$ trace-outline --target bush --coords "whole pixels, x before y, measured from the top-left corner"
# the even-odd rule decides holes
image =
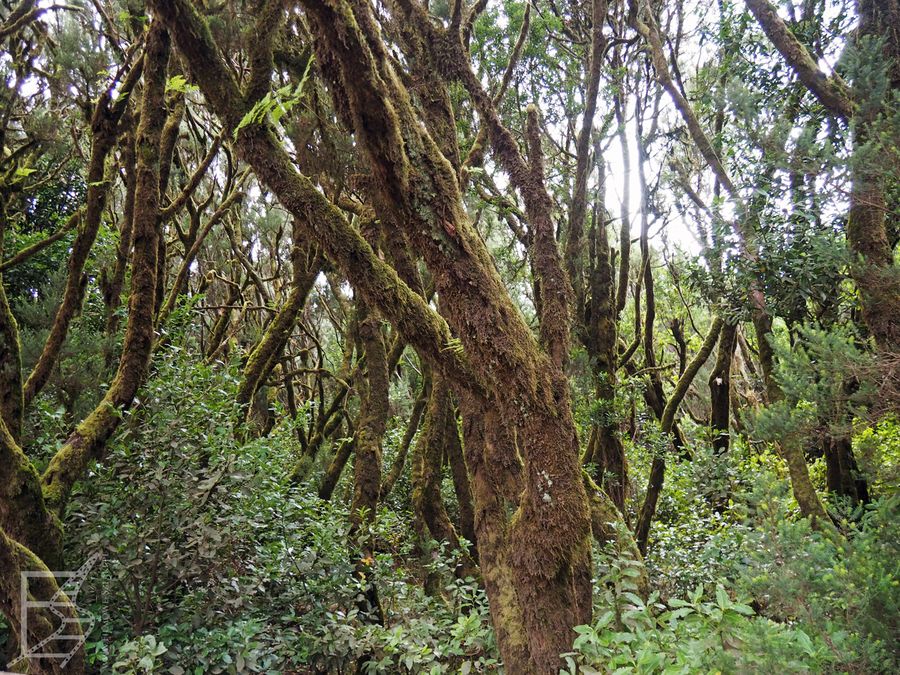
[[[684,599],[671,599],[665,604],[659,601],[659,592],[653,592],[646,603],[633,594],[624,594],[616,604],[602,612],[594,624],[576,627],[577,636],[571,653],[564,655],[567,674],[624,673],[771,672],[809,672],[828,660],[827,647],[814,640],[801,629],[779,624],[754,614],[754,610],[743,601],[733,601],[721,585],[716,587],[713,599],[705,597],[703,586],[699,586]]]
[[[89,636],[88,657],[96,668],[118,672],[220,673],[237,672],[342,672],[362,664],[367,673],[496,671],[497,657],[484,591],[472,580],[454,579],[455,559],[435,545],[425,568],[408,535],[408,522],[387,508],[377,515],[373,533],[379,550],[372,562],[387,620],[384,627],[365,622],[356,607],[362,589],[355,576],[346,505],[319,500],[311,486],[291,486],[287,478],[296,460],[295,433],[290,422],[277,426],[268,437],[238,444],[234,437],[236,367],[210,367],[191,358],[189,350],[169,346],[103,461],[74,495],[66,527],[69,564],[75,567],[97,551],[107,560],[89,575],[79,604],[101,620]],[[423,591],[420,574],[443,580],[440,595],[431,598]]]

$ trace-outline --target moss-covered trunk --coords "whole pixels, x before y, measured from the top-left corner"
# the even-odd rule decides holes
[[[15,441],[19,441],[22,428],[24,405],[22,385],[21,352],[17,323],[9,305],[3,283],[2,274],[0,274],[0,416]],[[6,202],[5,197],[0,193],[0,259],[2,259],[4,237],[7,225]]]
[[[533,660],[517,584],[510,560],[512,546],[510,538],[508,514],[517,508],[522,483],[521,466],[514,459],[515,447],[508,433],[496,415],[484,412],[468,395],[461,398],[465,458],[470,474],[475,508],[474,521],[481,572],[490,603],[490,611],[495,634],[505,667],[509,673],[528,673]]]
[[[461,535],[476,547],[470,552],[477,558],[477,539],[474,523],[474,505],[470,478],[461,443],[459,426],[456,414],[452,413],[447,419],[445,452],[447,461],[450,466],[459,512],[459,530]]]
[[[132,266],[128,321],[118,370],[104,398],[70,436],[53,457],[41,479],[45,500],[58,513],[62,513],[71,490],[91,462],[99,457],[108,439],[121,423],[123,410],[129,407],[146,376],[154,339],[154,315],[157,273],[160,139],[166,116],[164,93],[170,39],[161,24],[157,22],[151,25],[145,50],[146,65],[139,126],[136,141],[136,202],[134,218]]]
[[[506,428],[507,443],[494,448],[510,455],[503,461],[523,460],[523,495],[517,512],[497,511],[503,531],[492,531],[486,544],[475,518],[482,571],[507,581],[489,590],[490,602],[509,606],[525,628],[509,632],[499,624],[500,647],[510,672],[557,673],[560,653],[570,649],[573,626],[589,621],[591,613],[590,544],[589,509],[579,470],[578,444],[571,412],[567,381],[559,366],[568,348],[567,286],[558,274],[544,303],[555,320],[541,320],[543,351],[509,297],[486,248],[464,214],[455,174],[419,121],[385,51],[368,5],[335,0],[327,3],[303,2],[315,39],[317,61],[350,115],[362,155],[369,161],[378,214],[382,222],[397,223],[430,268],[443,313],[458,335],[462,350],[453,346],[446,324],[372,250],[307,178],[301,175],[269,130],[252,124],[238,132],[238,148],[260,178],[315,238],[364,300],[392,322],[404,338],[459,388],[468,392]],[[169,26],[201,89],[227,124],[237,128],[247,110],[235,81],[217,54],[210,33],[192,7],[182,0],[157,1],[152,6]],[[560,266],[549,219],[542,230],[541,253],[546,269]],[[472,479],[477,509],[482,492]],[[522,661],[521,640],[528,644],[527,658]],[[497,461],[481,462],[492,473]],[[527,173],[533,182],[539,174],[535,168]],[[503,638],[515,633],[513,643]]]
[[[0,526],[0,612],[6,619],[15,641],[21,643],[23,638],[27,638],[27,645],[37,645],[46,640],[51,640],[40,653],[72,654],[64,667],[62,658],[15,658],[9,666],[13,672],[23,672],[35,675],[82,675],[85,671],[85,655],[83,645],[79,642],[82,632],[75,609],[65,594],[60,592],[45,563],[30,550],[12,538]],[[28,600],[33,603],[42,602],[55,605],[52,609],[33,607],[29,611],[26,636],[22,634],[23,626],[21,619],[21,573],[26,571],[41,572],[43,576],[31,578],[28,587]],[[53,639],[58,630],[59,639]],[[63,617],[67,623],[61,625]]]
[[[606,234],[606,226],[601,214],[595,213],[589,237],[590,268],[589,281],[590,296],[585,308],[582,340],[590,357],[595,394],[594,422],[585,461],[595,466],[594,478],[620,511],[624,514],[628,480],[626,456],[619,432],[619,423],[615,406],[616,380],[618,367],[617,354],[617,334],[612,262]]]
[[[459,537],[444,505],[441,488],[443,460],[449,445],[452,425],[452,433],[456,433],[456,423],[448,384],[442,376],[434,375],[429,400],[422,431],[415,445],[412,462],[412,493],[411,498],[420,538],[425,538],[425,526],[432,538],[439,542],[445,542],[453,549],[459,549]],[[469,554],[462,552],[457,573],[463,578],[477,575],[476,567]]]
[[[0,419],[0,527],[11,537],[31,550],[47,564],[56,567],[62,560],[62,532],[60,523],[47,508],[40,484],[40,478],[35,468],[13,438],[2,419]]]
[[[136,159],[135,150],[135,136],[132,130],[124,136],[121,146],[122,165],[125,187],[125,194],[122,217],[118,230],[118,240],[116,248],[116,257],[110,272],[104,271],[101,280],[101,288],[106,309],[106,332],[113,336],[119,329],[119,308],[122,290],[124,286],[126,271],[130,257],[132,242],[136,187],[135,172]],[[134,119],[128,119],[128,125],[133,127]]]
[[[792,492],[803,516],[811,519],[815,527],[822,527],[826,524],[830,525],[830,521],[822,503],[819,498],[811,479],[802,446],[797,439],[789,438],[779,445],[779,450],[788,467]]]
[[[353,495],[350,510],[350,537],[356,539],[361,553],[356,562],[356,573],[362,582],[364,600],[360,610],[372,620],[383,623],[383,615],[375,586],[372,569],[374,554],[374,542],[368,530],[374,521],[381,493],[381,468],[382,446],[389,410],[389,375],[387,367],[387,358],[380,318],[365,307],[359,310],[359,338],[366,362],[365,391],[355,440]]]
[[[67,270],[66,284],[61,303],[58,309],[41,353],[24,386],[24,399],[26,408],[47,382],[60,354],[71,322],[81,308],[87,279],[83,278],[84,267],[97,236],[101,224],[101,220],[113,174],[107,164],[107,160],[116,142],[120,129],[120,121],[125,111],[131,93],[142,71],[143,60],[139,60],[132,68],[119,90],[115,102],[111,101],[112,91],[103,92],[96,105],[91,122],[91,151],[87,174],[87,192],[84,216],[79,223],[78,232],[72,244]]]

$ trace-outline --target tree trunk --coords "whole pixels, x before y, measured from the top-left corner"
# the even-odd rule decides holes
[[[727,321],[723,326],[719,342],[716,361],[708,381],[709,385],[711,405],[710,426],[713,438],[712,443],[713,449],[716,454],[722,454],[728,451],[730,440],[731,365],[735,349],[738,326]]]
[[[383,614],[378,598],[371,569],[374,556],[374,542],[367,530],[374,522],[381,491],[381,465],[382,445],[388,414],[389,398],[389,374],[387,368],[387,359],[380,319],[366,308],[360,309],[359,338],[366,358],[366,389],[361,410],[355,446],[354,465],[354,488],[350,511],[350,537],[357,540],[361,553],[356,562],[356,572],[364,587],[364,601],[360,610],[373,621],[383,624]]]
[[[449,387],[443,378],[438,375],[433,378],[430,397],[422,431],[414,448],[412,474],[412,507],[417,520],[428,529],[432,538],[439,542],[446,542],[452,549],[459,550],[459,537],[444,505],[441,489],[443,460],[446,448],[450,442],[448,435],[450,424],[455,429],[455,420]],[[457,574],[462,578],[477,576],[477,568],[469,555],[463,550]],[[424,538],[424,529],[419,525],[419,537]]]
[[[12,438],[18,443],[21,435],[23,420],[24,403],[22,385],[21,353],[17,323],[9,305],[3,284],[2,274],[0,274],[0,416]],[[0,258],[2,258],[2,246],[7,224],[6,204],[5,197],[0,193]]]
[[[850,269],[860,291],[864,320],[878,347],[889,353],[900,349],[900,323],[895,319],[900,313],[900,272],[894,263],[893,248],[888,235],[886,214],[893,212],[887,203],[888,185],[897,163],[896,152],[897,138],[884,118],[890,116],[894,93],[900,88],[900,39],[896,27],[900,21],[900,2],[896,0],[861,0],[857,3],[859,11],[859,26],[855,37],[859,44],[868,39],[880,39],[889,87],[876,87],[871,80],[855,82],[852,91],[838,74],[827,75],[819,69],[816,61],[778,14],[777,9],[767,0],[746,0],[749,8],[770,40],[803,83],[830,112],[854,124],[854,152],[850,165],[852,183],[847,228],[847,241],[858,258]]]
[[[320,257],[317,252],[310,250],[302,244],[303,239],[296,225],[294,231],[292,257],[293,271],[292,286],[287,299],[271,322],[248,358],[236,398],[242,417],[246,417],[247,409],[258,388],[278,362],[294,328],[298,317],[305,304],[320,269]],[[242,418],[237,424],[245,422]]]
[[[355,449],[356,439],[353,437],[344,440],[340,443],[319,484],[318,493],[319,498],[326,501],[330,500],[345,467]]]
[[[824,455],[826,463],[826,486],[828,491],[848,500],[854,505],[869,503],[868,485],[866,480],[861,474],[852,449],[852,439],[847,435],[836,436],[828,435],[824,440]]]
[[[81,308],[85,290],[84,267],[99,230],[112,176],[107,173],[106,160],[115,144],[119,129],[119,122],[127,106],[131,91],[141,73],[143,60],[139,60],[132,68],[119,91],[115,103],[111,103],[111,91],[102,94],[95,108],[91,122],[92,144],[87,176],[87,192],[85,214],[79,226],[68,262],[66,284],[62,300],[39,358],[26,381],[23,390],[25,407],[29,406],[48,380],[64,343],[70,323]],[[165,110],[160,100],[160,112]]]
[[[0,613],[8,620],[14,642],[21,643],[24,636],[28,645],[36,645],[49,638],[60,628],[60,638],[49,643],[41,652],[46,653],[71,654],[71,658],[63,668],[61,658],[15,658],[9,666],[16,672],[25,672],[37,675],[82,675],[85,671],[85,657],[83,645],[79,639],[82,632],[74,606],[60,589],[44,562],[30,550],[11,538],[0,527]],[[27,571],[44,573],[29,580],[28,588],[30,601],[54,604],[55,617],[45,608],[33,608],[28,612],[28,636],[22,635],[23,626],[21,620],[21,573]],[[60,624],[62,617],[66,619],[65,627]]]
[[[460,533],[474,547],[470,553],[477,558],[477,538],[475,533],[474,516],[474,506],[470,479],[460,439],[457,417],[455,413],[448,417],[446,430],[447,444],[445,449],[447,461],[450,465],[455,492],[458,504],[460,520]]]
[[[129,316],[118,371],[102,401],[75,430],[52,459],[40,480],[47,504],[58,514],[62,514],[72,488],[91,462],[99,457],[108,439],[121,423],[122,411],[130,407],[139,388],[146,376],[154,341],[154,311],[156,287],[159,193],[159,153],[161,132],[165,119],[164,94],[169,47],[169,37],[159,22],[154,22],[148,35],[145,56],[147,64],[142,101],[142,109],[136,142],[137,163],[136,170],[137,191],[134,224],[132,272],[129,302]]]
[[[624,515],[628,480],[625,452],[619,431],[619,422],[615,408],[616,375],[618,368],[616,349],[617,342],[616,315],[613,293],[612,268],[604,223],[599,213],[595,215],[589,239],[591,265],[589,282],[590,288],[590,299],[586,309],[585,331],[584,342],[592,363],[596,402],[596,419],[592,428],[590,450],[586,459],[596,467],[595,480]]]
[[[226,297],[224,307],[220,309],[214,323],[208,339],[205,354],[206,359],[210,360],[219,352],[228,331],[231,320],[232,311],[231,307],[241,300],[243,287],[237,283],[233,283],[229,285],[229,291]]]
[[[713,319],[712,325],[700,349],[687,366],[684,373],[679,379],[665,407],[660,424],[662,433],[667,439],[671,435],[677,411],[697,373],[709,357],[719,337],[724,321],[718,316]],[[642,555],[646,554],[651,524],[662,488],[665,468],[665,458],[657,454],[652,462],[646,495],[639,514],[638,522],[635,529],[635,538]]]
[[[490,602],[507,606],[501,616],[519,616],[524,630],[513,630],[513,643],[504,640],[511,632],[498,627],[500,649],[510,673],[558,673],[561,652],[571,649],[572,627],[591,620],[590,523],[586,495],[579,474],[577,437],[562,363],[568,350],[568,311],[566,286],[549,217],[534,223],[542,233],[535,245],[545,274],[544,312],[540,348],[508,295],[484,245],[463,212],[455,174],[421,124],[385,50],[367,3],[341,1],[322,3],[302,2],[314,36],[317,61],[332,65],[324,71],[332,88],[349,108],[360,151],[369,162],[380,220],[400,226],[431,270],[442,309],[463,347],[456,348],[445,323],[372,250],[310,181],[301,175],[268,129],[252,124],[239,129],[237,145],[260,179],[307,228],[366,301],[394,324],[406,340],[457,386],[475,397],[475,410],[488,410],[495,424],[503,420],[507,442],[486,447],[524,458],[523,493],[518,512],[496,511],[502,526],[484,540],[475,515],[481,570],[498,565],[492,573],[513,585],[488,587]],[[231,74],[219,57],[204,22],[185,0],[155,0],[151,5],[170,28],[203,93],[227,125],[237,128],[248,111]],[[499,462],[478,461],[486,482]],[[543,172],[535,164],[523,176],[533,183]],[[550,209],[553,203],[537,194],[531,206]],[[472,478],[476,505],[485,494]]]
[[[124,138],[121,148],[125,187],[125,195],[122,218],[118,230],[119,236],[111,276],[106,274],[102,286],[104,303],[106,307],[106,332],[110,335],[116,335],[119,325],[118,309],[121,301],[121,295],[125,280],[126,270],[130,257],[132,242],[136,187],[135,172],[136,159],[135,152],[135,137],[132,129]],[[134,122],[132,118],[129,125],[133,127]]]
[[[429,399],[430,382],[424,381],[422,387],[414,402],[409,421],[395,458],[390,470],[384,480],[382,486],[382,498],[386,497],[392,490],[403,471],[406,461],[407,455],[413,439],[419,427],[422,416]]]
[[[884,89],[881,100],[871,100],[875,88],[864,81],[855,87],[855,93],[860,99],[855,128],[854,153],[851,164],[853,182],[847,226],[847,238],[852,249],[861,259],[852,267],[854,279],[861,290],[863,317],[878,347],[888,353],[900,352],[900,270],[894,263],[893,249],[887,233],[888,216],[896,218],[897,145],[896,124],[883,120],[896,112],[896,92],[900,90],[900,37],[897,27],[900,22],[900,2],[896,0],[860,0],[858,39],[882,40],[882,55],[890,85]],[[894,203],[888,203],[889,196],[893,196]]]

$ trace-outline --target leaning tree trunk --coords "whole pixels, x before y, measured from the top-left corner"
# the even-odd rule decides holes
[[[709,331],[699,351],[689,363],[677,383],[666,405],[661,421],[661,430],[665,438],[670,438],[678,409],[696,375],[709,357],[719,337],[724,321],[717,316],[713,321]],[[642,555],[646,554],[651,523],[656,511],[657,502],[662,490],[665,468],[664,456],[656,455],[652,461],[647,490],[635,530],[635,539]]]
[[[123,410],[130,406],[147,373],[154,340],[154,314],[156,289],[159,194],[159,153],[161,132],[165,119],[164,94],[169,47],[168,35],[160,23],[155,21],[148,35],[145,54],[146,64],[140,123],[137,131],[136,202],[134,218],[132,267],[128,322],[118,370],[104,398],[71,435],[52,459],[40,480],[47,504],[61,515],[71,490],[92,461],[99,458],[107,441],[121,423]]]
[[[70,323],[81,308],[87,280],[83,273],[89,255],[98,234],[111,180],[107,166],[107,159],[114,146],[120,130],[120,122],[129,101],[130,95],[142,71],[143,60],[139,60],[132,68],[119,91],[115,103],[111,102],[112,91],[107,91],[101,96],[94,110],[91,122],[91,137],[92,145],[86,180],[88,184],[84,217],[79,225],[68,262],[66,284],[61,302],[40,355],[25,383],[23,393],[26,408],[48,381],[64,344]],[[160,111],[165,111],[160,100]],[[165,69],[164,62],[160,68]]]
[[[568,303],[565,280],[554,238],[550,196],[532,194],[525,200],[540,213],[534,219],[536,260],[540,260],[545,291],[540,346],[509,297],[485,247],[465,215],[454,172],[417,117],[380,38],[369,5],[354,1],[302,2],[315,38],[317,59],[350,115],[363,157],[369,162],[380,220],[399,226],[431,270],[444,312],[462,347],[457,349],[446,324],[387,265],[306,177],[301,176],[268,127],[240,124],[249,109],[227,66],[222,62],[206,26],[191,5],[183,0],[154,0],[153,7],[170,28],[200,88],[226,124],[239,129],[237,147],[259,177],[300,220],[369,305],[393,322],[405,339],[458,387],[471,393],[477,404],[468,410],[489,411],[495,424],[501,421],[507,430],[501,455],[504,462],[524,460],[518,510],[496,512],[506,525],[485,540],[476,523],[481,569],[513,584],[488,590],[491,605],[504,604],[520,622],[509,631],[501,624],[497,637],[509,673],[557,673],[560,653],[571,648],[572,627],[589,621],[591,613],[590,524],[586,494],[579,475],[578,444],[562,363],[568,350]],[[521,175],[535,186],[541,185],[542,168],[535,164]],[[489,483],[497,462],[482,462],[482,478]],[[432,30],[426,16],[417,30]],[[472,479],[476,505],[482,492]]]
[[[12,538],[0,526],[0,614],[7,619],[14,641],[20,645],[24,637],[29,645],[37,645],[46,640],[51,640],[41,652],[45,653],[72,654],[64,668],[60,658],[29,658],[25,655],[15,657],[9,666],[16,672],[25,672],[37,675],[82,675],[85,671],[85,652],[79,639],[82,634],[75,607],[65,594],[61,592],[45,563],[30,550]],[[23,635],[24,628],[21,615],[21,574],[26,571],[44,573],[29,580],[28,591],[31,600],[55,605],[52,616],[49,609],[35,607],[30,609],[27,625],[27,635]],[[60,624],[61,618],[66,619],[65,630],[61,631],[59,639],[52,639]]]
[[[424,525],[434,540],[446,543],[452,550],[459,550],[459,536],[444,506],[441,488],[443,457],[450,442],[451,424],[454,432],[456,423],[448,384],[442,376],[435,375],[432,383],[430,397],[422,431],[418,438],[413,455],[411,500],[420,538],[424,538]],[[478,575],[475,563],[465,551],[460,551],[460,567],[456,571],[461,578]]]
[[[0,516],[2,520],[0,534],[0,607],[16,628],[16,615],[7,613],[10,599],[8,581],[13,577],[18,580],[17,569],[43,569],[46,562],[56,565],[61,559],[59,525],[53,514],[62,514],[66,500],[75,482],[99,452],[121,419],[121,410],[129,405],[146,373],[152,346],[157,237],[159,139],[165,110],[163,104],[165,69],[169,51],[167,34],[159,23],[153,23],[147,39],[144,57],[148,63],[137,142],[139,161],[135,171],[141,208],[135,212],[134,249],[129,321],[118,372],[105,398],[76,430],[55,455],[40,481],[33,467],[15,443],[4,422],[0,421],[0,454],[7,456],[5,461],[0,461]],[[65,672],[83,673],[83,652],[79,651]],[[35,594],[49,599],[56,589],[46,588]],[[51,664],[45,672],[53,673],[60,670]],[[136,66],[131,73],[141,72]]]

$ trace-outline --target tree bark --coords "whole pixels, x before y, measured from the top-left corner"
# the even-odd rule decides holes
[[[49,379],[64,343],[70,323],[81,308],[85,287],[83,269],[100,227],[102,215],[111,181],[106,168],[106,160],[115,144],[119,129],[119,122],[123,115],[132,91],[142,71],[142,58],[132,68],[118,92],[115,103],[111,103],[111,91],[106,91],[100,98],[95,108],[91,122],[92,144],[87,176],[87,194],[84,218],[80,222],[68,263],[66,285],[62,300],[39,358],[27,379],[23,388],[24,403],[27,408]]]
[[[543,341],[551,353],[542,352],[507,294],[484,245],[464,215],[455,173],[420,123],[384,49],[368,5],[335,0],[327,3],[303,2],[314,35],[317,62],[333,64],[334,90],[345,93],[359,147],[371,166],[380,220],[399,224],[430,267],[445,314],[457,333],[462,349],[455,348],[446,325],[347,224],[310,181],[298,173],[268,129],[255,125],[245,126],[238,132],[238,147],[261,179],[311,232],[365,300],[393,322],[405,339],[440,371],[506,423],[518,445],[503,444],[504,451],[523,455],[525,492],[517,514],[499,513],[509,523],[508,538],[515,543],[514,555],[494,557],[509,580],[514,578],[517,595],[501,598],[488,589],[491,602],[514,602],[526,628],[517,638],[529,644],[527,661],[517,661],[523,652],[500,644],[509,672],[557,673],[560,653],[570,648],[573,627],[591,619],[589,509],[578,469],[578,446],[566,379],[559,366],[565,351],[557,338],[568,338],[566,294],[561,273],[544,284],[553,289],[553,300],[547,303],[559,321],[542,321]],[[153,7],[170,28],[197,81],[213,108],[235,129],[247,112],[233,79],[216,52],[206,26],[184,0],[154,0]],[[549,265],[560,263],[550,220],[542,233],[541,254]],[[484,573],[483,539],[478,531],[479,553]],[[539,171],[533,165],[526,178],[537,182]],[[479,489],[473,485],[477,505]]]
[[[22,387],[22,366],[18,327],[9,305],[3,284],[2,273],[0,273],[0,417],[15,442],[19,442],[23,423],[24,401]],[[0,193],[0,258],[2,258],[2,246],[7,224],[6,204],[5,197]]]
[[[154,340],[154,312],[156,288],[159,193],[160,140],[165,117],[164,94],[169,47],[169,37],[161,23],[153,22],[145,48],[146,63],[140,122],[137,132],[136,151],[138,159],[136,167],[137,192],[134,220],[132,272],[129,302],[129,316],[118,370],[104,398],[69,437],[50,462],[41,479],[45,501],[56,513],[62,514],[72,488],[92,461],[99,458],[107,441],[121,423],[123,411],[129,407],[146,376]]]
[[[435,376],[432,383],[431,392],[423,428],[414,450],[412,476],[412,504],[414,513],[419,523],[419,536],[424,537],[423,525],[427,526],[432,538],[439,542],[446,542],[453,550],[459,550],[459,536],[444,506],[441,488],[443,459],[449,442],[450,425],[456,434],[456,424],[448,384],[439,376]],[[477,576],[477,567],[466,551],[460,553],[460,566],[456,573],[462,578]]]
[[[380,319],[366,307],[360,308],[359,336],[366,360],[366,386],[356,435],[354,458],[354,487],[350,510],[350,537],[357,540],[361,553],[356,563],[356,571],[364,586],[364,605],[360,609],[375,622],[383,623],[383,614],[375,587],[371,568],[374,556],[374,542],[367,529],[374,523],[381,492],[381,467],[382,445],[389,410],[389,374],[387,368],[387,359]]]
[[[711,405],[710,426],[713,437],[712,444],[715,454],[722,454],[728,451],[730,442],[730,430],[731,372],[731,366],[735,349],[738,326],[727,321],[723,326],[719,342],[716,361],[708,381]]]
[[[35,645],[50,637],[60,626],[60,619],[44,609],[34,608],[30,610],[27,623],[29,635],[23,636],[21,617],[21,573],[26,571],[41,572],[43,576],[31,578],[28,588],[30,602],[53,602],[66,618],[68,628],[60,634],[69,638],[52,641],[42,652],[67,654],[75,648],[68,663],[63,668],[61,659],[37,658],[15,658],[10,666],[17,671],[24,666],[26,672],[38,675],[82,675],[85,671],[85,657],[83,645],[79,645],[78,638],[82,632],[74,606],[64,593],[58,593],[59,589],[46,564],[30,550],[10,537],[0,527],[0,613],[7,619],[15,642],[20,643],[26,637],[28,645]]]
[[[606,225],[600,214],[596,214],[589,241],[591,262],[589,279],[590,297],[586,310],[584,344],[591,359],[598,419],[593,424],[590,451],[585,458],[596,467],[595,480],[624,515],[628,481],[625,451],[619,433],[619,421],[616,415],[615,404],[616,377],[618,368],[616,348],[617,344],[616,311],[613,293],[613,271],[606,234]]]
[[[126,270],[130,257],[132,242],[136,187],[135,168],[136,162],[134,133],[132,129],[125,137],[121,149],[125,186],[125,194],[122,218],[118,230],[119,236],[116,249],[116,258],[113,264],[111,276],[108,276],[105,270],[101,285],[106,312],[106,332],[112,336],[118,331],[119,321],[118,310],[121,300],[121,295],[125,280]],[[131,120],[131,126],[135,121]]]
[[[684,373],[679,379],[665,407],[660,423],[662,434],[667,438],[671,435],[677,411],[696,375],[709,357],[716,344],[724,322],[721,317],[715,317],[700,349],[688,365]],[[665,459],[657,454],[652,462],[646,495],[639,514],[638,522],[635,529],[635,538],[642,555],[646,554],[651,523],[656,511],[657,502],[662,490],[665,466]]]
[[[474,521],[474,506],[470,479],[460,438],[457,417],[455,412],[448,417],[446,434],[447,442],[445,450],[447,460],[450,465],[459,510],[460,524],[459,530],[461,535],[474,546],[470,553],[477,559],[477,540]]]

